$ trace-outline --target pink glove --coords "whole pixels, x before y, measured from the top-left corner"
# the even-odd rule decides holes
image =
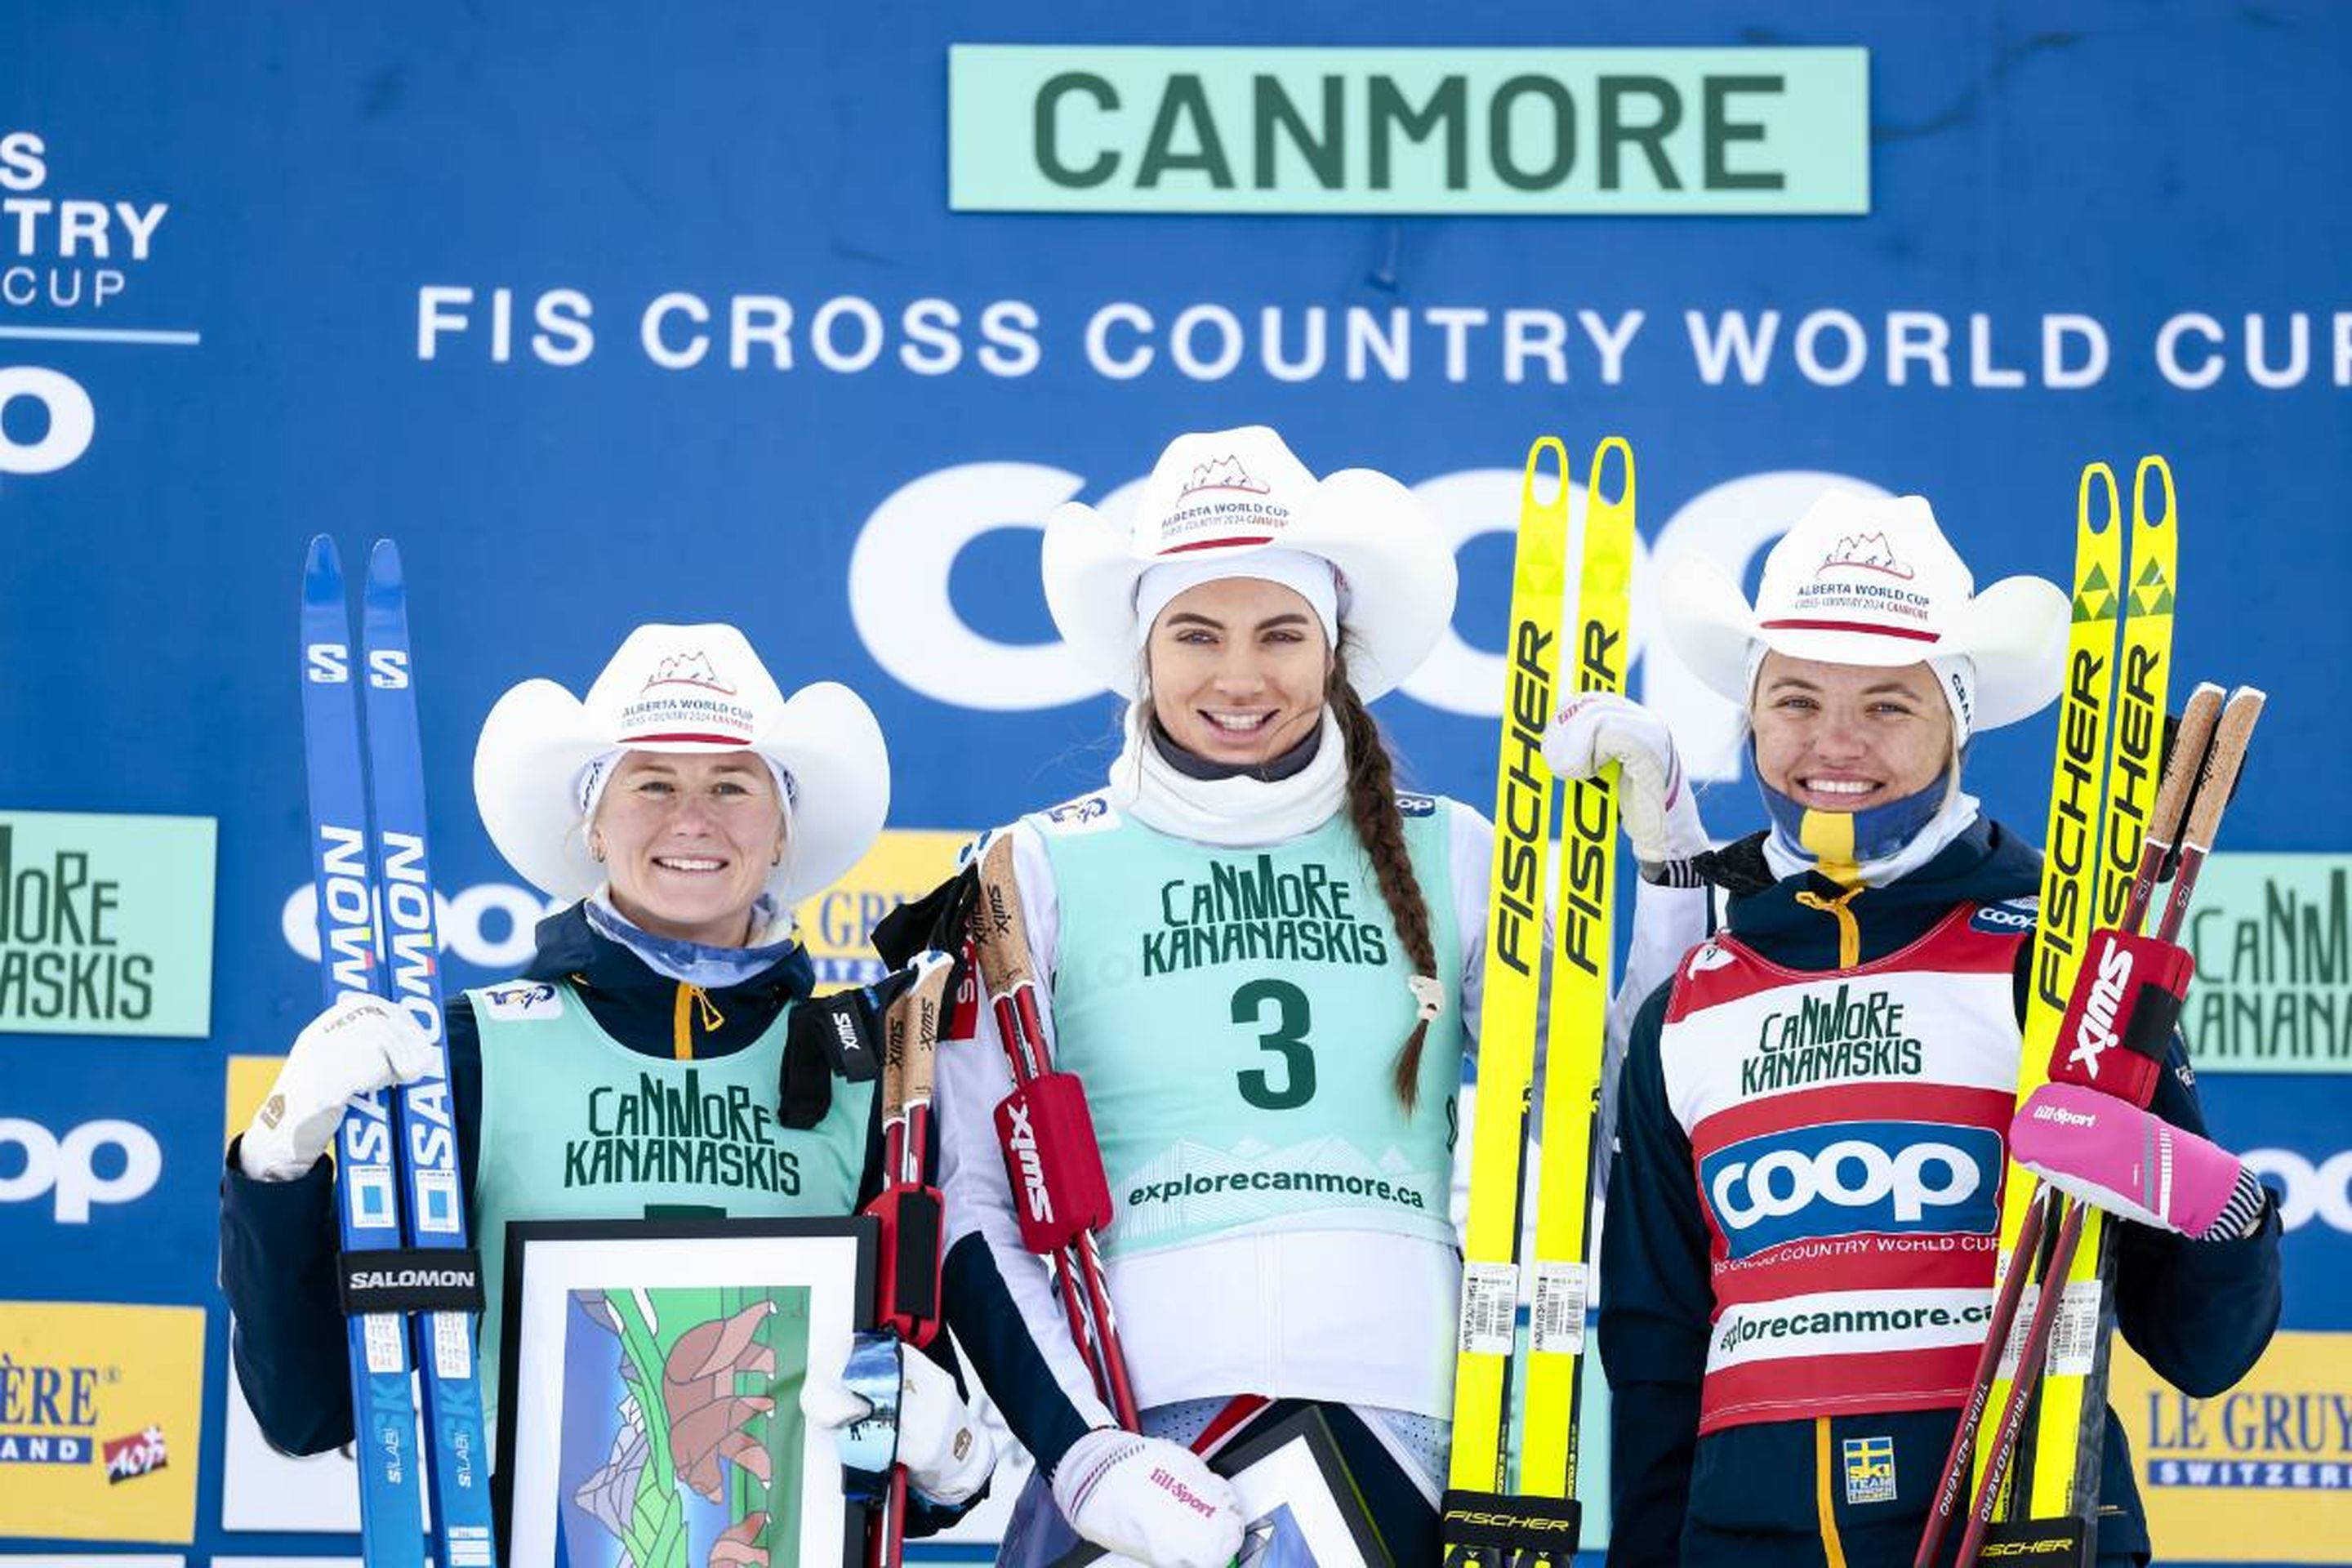
[[[2054,1186],[2105,1212],[2198,1239],[2230,1239],[2252,1234],[2261,1222],[2265,1199],[2258,1181],[2233,1154],[2115,1096],[2073,1084],[2052,1081],[2034,1090],[2011,1121],[2009,1142],[2011,1158]]]

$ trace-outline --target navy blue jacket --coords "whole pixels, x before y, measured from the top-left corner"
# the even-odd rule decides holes
[[[353,1436],[346,1330],[337,1293],[338,1224],[334,1207],[331,1157],[291,1183],[258,1183],[243,1174],[232,1142],[222,1182],[221,1281],[234,1315],[232,1358],[236,1375],[266,1438],[285,1452],[311,1455],[348,1444]],[[814,985],[814,965],[800,946],[751,980],[708,993],[722,1022],[706,1029],[704,1008],[678,1005],[678,983],[654,972],[626,948],[597,933],[577,904],[540,922],[525,979],[571,982],[598,1026],[615,1040],[647,1056],[715,1058],[743,1050],[765,1034],[787,1004],[808,997]],[[463,1192],[473,1194],[481,1100],[481,1047],[469,1000],[449,998],[444,1022],[453,1111],[458,1137]],[[876,1095],[859,1197],[861,1207],[881,1189],[883,1104]],[[931,1534],[968,1510],[932,1506],[910,1492],[907,1527],[909,1535]],[[805,1056],[824,1050],[814,1032],[786,1047],[795,1086],[807,1084]],[[959,1371],[943,1334],[930,1352],[952,1372]],[[485,1250],[499,1242],[476,1237]]]
[[[1634,1021],[1621,1081],[1617,1141],[1603,1238],[1598,1342],[1612,1390],[1612,1568],[1722,1563],[1819,1568],[1828,1561],[1822,1536],[1833,1526],[1852,1568],[1910,1563],[1958,1415],[1951,1409],[1748,1425],[1696,1437],[1712,1303],[1707,1232],[1694,1179],[1692,1145],[1665,1101],[1659,1045],[1670,984],[1650,997]],[[2212,1396],[2240,1380],[2266,1347],[2280,1312],[2280,1228],[2274,1203],[2253,1237],[2199,1243],[2147,1226],[2115,1225],[2117,1321],[2125,1339],[2159,1374],[2190,1395]],[[1980,821],[1910,876],[1852,899],[1864,963],[1910,944],[1958,905],[2029,897],[2039,889],[2040,855],[1997,824]],[[1730,898],[1726,923],[1745,942],[1780,965],[1812,973],[1839,967],[1835,917],[1796,902],[1801,891],[1831,898],[1843,890],[1814,872],[1772,883],[1763,871]],[[2107,1413],[2097,1548],[2103,1559],[2125,1560],[2150,1550],[2124,1428]],[[1820,1476],[1846,1437],[1894,1437],[1896,1501],[1850,1507],[1837,1475]],[[2178,1037],[2152,1109],[2170,1123],[2203,1133],[2192,1074]],[[1722,852],[1724,866],[1759,870],[1761,835]],[[2016,997],[2022,1018],[2032,943],[2021,948]]]

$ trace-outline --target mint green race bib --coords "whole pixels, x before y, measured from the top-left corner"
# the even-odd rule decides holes
[[[478,1337],[486,1404],[496,1401],[506,1226],[511,1220],[839,1215],[852,1212],[863,1168],[874,1086],[834,1079],[829,1110],[814,1128],[785,1129],[774,1114],[790,1007],[752,1045],[728,1056],[691,1060],[667,1060],[632,1050],[605,1035],[569,984],[519,980],[468,992],[480,1039],[483,1080],[473,1231],[482,1254],[487,1308]]]
[[[1025,819],[1043,835],[1054,872],[1059,913],[1053,1005],[1056,1066],[1083,1079],[1115,1204],[1104,1247],[1112,1257],[1257,1230],[1366,1229],[1452,1242],[1448,1205],[1462,1052],[1459,958],[1444,818],[1431,797],[1404,796],[1407,844],[1428,905],[1446,1008],[1431,1026],[1419,1068],[1416,1108],[1408,1114],[1394,1091],[1393,1066],[1417,1014],[1406,980],[1414,969],[1394,931],[1374,872],[1345,813],[1285,846],[1230,850],[1174,838],[1108,813],[1062,808]]]

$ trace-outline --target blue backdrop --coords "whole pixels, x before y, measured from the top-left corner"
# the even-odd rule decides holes
[[[2180,479],[2182,676],[2266,686],[2273,717],[2226,832],[2229,849],[2339,851],[2348,458],[2352,12],[2336,5],[2081,5],[2061,22],[2009,6],[1811,6],[1201,4],[1139,16],[1105,7],[520,4],[337,7],[4,0],[0,45],[0,809],[209,816],[220,823],[211,1037],[0,1037],[0,1112],[53,1131],[118,1118],[149,1131],[163,1158],[153,1189],[67,1223],[45,1199],[0,1203],[1,1297],[206,1305],[212,1311],[194,1556],[335,1545],[221,1529],[222,1312],[211,1284],[226,1058],[278,1052],[316,1005],[315,973],[284,935],[288,898],[307,882],[294,661],[296,575],[307,535],[397,536],[407,563],[441,885],[452,896],[510,882],[469,809],[473,734],[498,693],[531,674],[582,689],[634,623],[723,619],[745,626],[785,681],[843,679],[869,698],[891,741],[894,826],[958,828],[1004,818],[1097,776],[1112,709],[1070,685],[1035,582],[1036,522],[1064,498],[1099,500],[1139,476],[1175,431],[1267,421],[1317,469],[1369,463],[1420,487],[1465,536],[1453,661],[1379,710],[1423,787],[1488,798],[1496,643],[1518,464],[1532,437],[1627,435],[1641,461],[1641,531],[1748,558],[1831,474],[1928,497],[1980,574],[2064,574],[2080,465],[2166,452]],[[1454,46],[1858,46],[1869,48],[1871,212],[1852,217],[1256,217],[956,214],[947,208],[947,47],[956,42]],[[2224,1140],[2296,1150],[2315,1172],[2347,1143],[2346,1079],[2208,1077],[2208,1107]],[[2342,1168],[2290,1243],[2289,1325],[2351,1331]],[[2047,720],[1987,738],[1972,782],[1997,811],[2039,834]],[[513,900],[478,891],[452,938],[453,984],[495,973]],[[1653,658],[1643,679],[1706,765],[1720,719]],[[1779,334],[1753,381],[1710,349],[1728,312],[1759,329],[1769,311]],[[1349,359],[1349,310],[1385,330],[1404,311],[1410,367]],[[1930,333],[1949,332],[1948,385],[1916,361],[1892,379],[1889,335]],[[731,364],[730,325],[772,322],[789,306],[789,368],[761,341]],[[2045,317],[2072,366],[2105,343],[2088,385],[2044,385]],[[1755,816],[1746,789],[1723,785],[1707,805],[1718,833]],[[1846,333],[1844,313],[1867,357],[1838,385]]]

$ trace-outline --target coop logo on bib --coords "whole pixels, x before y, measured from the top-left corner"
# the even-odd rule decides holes
[[[1803,1127],[1740,1141],[1707,1154],[1701,1162],[1699,1181],[1734,1260],[1790,1242],[1858,1233],[1990,1233],[1996,1223],[2001,1151],[2000,1137],[1990,1129],[1942,1123],[1872,1121]]]

